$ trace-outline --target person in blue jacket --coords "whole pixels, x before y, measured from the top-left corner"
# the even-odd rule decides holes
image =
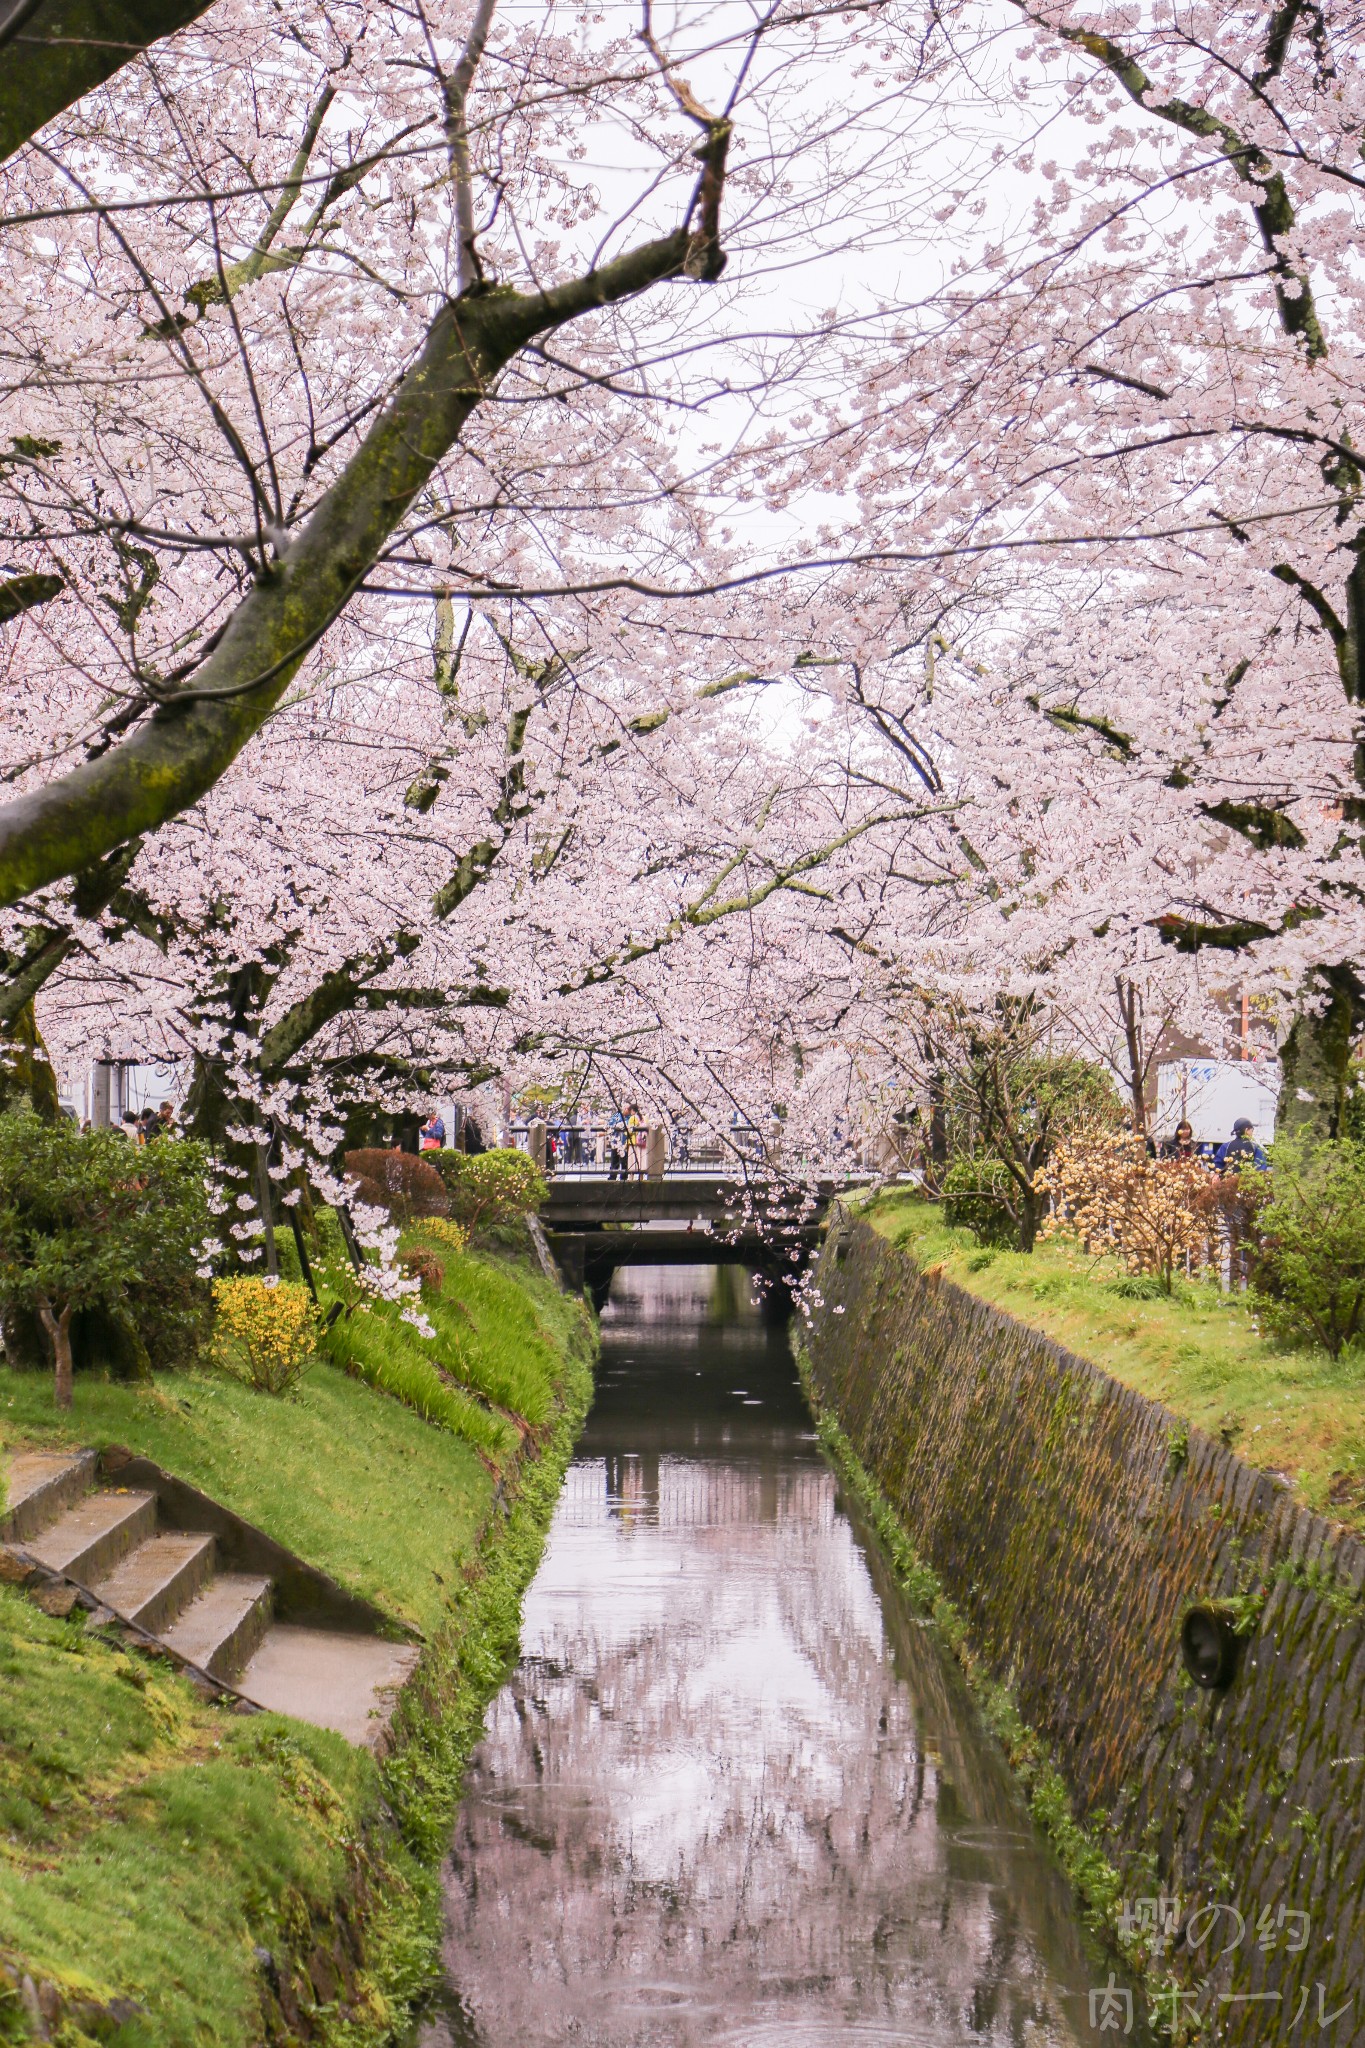
[[[1252,1121],[1246,1118],[1238,1118],[1234,1124],[1232,1137],[1217,1149],[1214,1155],[1214,1167],[1221,1173],[1236,1173],[1248,1164],[1261,1171],[1268,1170],[1269,1163],[1266,1153],[1254,1140]]]

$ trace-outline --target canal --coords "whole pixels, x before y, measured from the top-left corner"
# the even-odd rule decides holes
[[[737,1268],[622,1271],[603,1317],[599,1390],[525,1608],[522,1662],[490,1710],[445,1872],[447,1996],[422,2031],[423,2048],[701,2048],[835,2048],[835,2044],[1067,2044],[1097,2041],[1091,1991],[1108,1984],[1110,1964],[1087,1945],[1065,1884],[1033,1830],[998,1752],[979,1727],[956,1667],[901,1599],[880,1553],[818,1450],[785,1333],[761,1323]]]

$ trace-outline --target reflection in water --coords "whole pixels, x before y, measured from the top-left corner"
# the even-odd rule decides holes
[[[605,1318],[599,1394],[526,1607],[521,1666],[494,1705],[473,1766],[446,1876],[448,2008],[423,2031],[426,2048],[699,2048],[702,2043],[815,2048],[845,2042],[1066,2044],[1091,2039],[1087,1993],[1109,1970],[1086,1955],[1063,1882],[1037,1844],[997,1755],[976,1730],[957,1675],[901,1602],[876,1551],[850,1519],[812,1434],[783,1332],[764,1329],[746,1302],[719,1299],[709,1268],[620,1274]]]

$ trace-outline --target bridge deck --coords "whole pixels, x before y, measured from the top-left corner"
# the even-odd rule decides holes
[[[835,1196],[865,1184],[861,1181],[827,1179],[801,1188],[788,1184],[703,1174],[671,1173],[658,1179],[609,1180],[604,1176],[557,1176],[549,1183],[549,1197],[541,1216],[547,1230],[598,1229],[666,1221],[687,1222],[754,1219],[777,1229],[821,1222]]]

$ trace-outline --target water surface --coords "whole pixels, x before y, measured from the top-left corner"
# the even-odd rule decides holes
[[[955,1667],[907,1608],[817,1448],[784,1331],[767,1329],[735,1291],[733,1268],[620,1273],[604,1318],[599,1392],[526,1604],[521,1665],[489,1711],[446,1871],[448,1998],[423,2033],[424,2048],[669,2048],[991,2043],[1043,2048],[1095,2041],[1088,1994],[1110,1971],[1086,1946],[1064,1883],[1032,1829],[997,1752],[979,1730]]]

